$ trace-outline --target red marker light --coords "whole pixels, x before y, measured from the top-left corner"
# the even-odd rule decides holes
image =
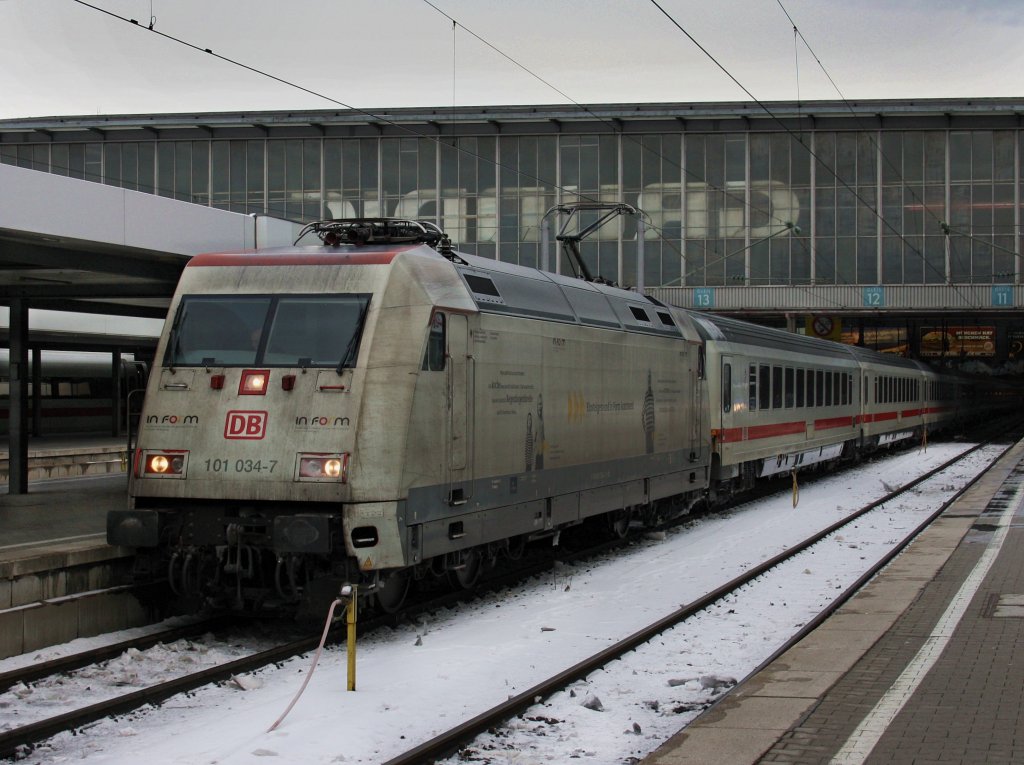
[[[286,391],[290,391],[294,389],[296,379],[296,375],[284,375],[281,380],[282,385],[282,389]]]
[[[223,374],[218,374],[210,376],[210,387],[216,390],[220,390],[224,387],[225,377]]]

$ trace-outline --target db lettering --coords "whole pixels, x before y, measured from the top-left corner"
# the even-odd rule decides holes
[[[229,411],[226,418],[224,434],[225,439],[241,439],[256,440],[263,439],[266,433],[267,417],[267,411]]]

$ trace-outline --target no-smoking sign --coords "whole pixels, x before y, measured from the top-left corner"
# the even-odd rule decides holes
[[[818,316],[813,319],[812,327],[816,336],[822,337],[826,337],[832,334],[834,326],[832,318],[825,316]]]

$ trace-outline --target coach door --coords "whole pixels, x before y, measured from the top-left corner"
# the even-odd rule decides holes
[[[469,353],[468,318],[462,315],[449,314],[448,341],[448,422],[449,428],[448,449],[449,491],[448,500],[451,505],[463,504],[470,498],[472,490],[473,445],[472,440],[473,412],[473,378],[472,359]]]
[[[690,379],[695,383],[692,387],[692,397],[690,409],[690,443],[689,458],[691,463],[703,459],[706,448],[706,434],[709,426],[704,421],[704,398],[708,374],[704,345],[700,344],[691,346],[687,350],[687,365]],[[696,368],[694,371],[694,355],[696,359]]]
[[[734,427],[735,396],[740,387],[742,371],[732,356],[722,355],[721,362],[718,396],[712,396],[712,401],[718,400],[719,404],[717,411],[713,409],[710,413],[713,423],[712,427],[719,430],[719,438]]]

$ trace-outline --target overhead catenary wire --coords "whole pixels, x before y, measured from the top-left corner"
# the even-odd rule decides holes
[[[565,188],[551,181],[513,167],[506,166],[491,157],[486,157],[461,146],[455,138],[449,143],[434,135],[426,134],[377,114],[370,112],[271,73],[157,29],[152,26],[144,27],[135,19],[123,16],[84,0],[72,0],[78,4],[156,34],[170,41],[212,56],[218,59],[332,103],[381,123],[390,125],[417,137],[433,141],[441,147],[452,149],[505,170],[581,200],[591,202],[599,202],[586,193]],[[613,131],[630,139],[644,150],[651,151],[645,143],[625,134],[621,129],[576,101],[454,19],[431,3],[426,4],[462,28],[508,60],[540,80],[587,113],[611,127]],[[769,210],[756,209],[748,201],[705,181],[708,187],[724,193],[749,209],[765,213],[783,222]],[[656,156],[677,166],[684,174],[688,172],[684,167],[655,152]],[[682,253],[672,242],[666,239],[666,243],[682,258]]]
[[[421,0],[427,5],[459,27],[493,51],[564,98],[585,113],[609,127],[612,132],[629,140],[645,151],[653,153],[660,159],[679,169],[684,175],[697,176],[694,172],[659,153],[652,150],[636,137],[625,133],[621,126],[599,115],[587,106],[579,102],[543,77],[532,70],[473,30],[463,24],[429,0]],[[723,192],[726,196],[739,202],[746,208],[767,214],[782,223],[783,219],[773,215],[772,211],[753,206],[749,201],[734,194],[727,189],[704,182],[712,189]]]
[[[581,197],[591,201],[598,201],[576,191],[570,191],[548,180],[502,164],[492,157],[487,157],[460,146],[453,136],[453,143],[446,143],[441,137],[421,132],[386,117],[352,105],[284,78],[218,53],[157,29],[144,27],[135,19],[118,14],[83,0],[71,0],[73,2],[135,26],[141,30],[150,32],[175,43],[199,52],[205,53],[227,63],[322,99],[379,123],[388,125],[417,137],[432,141],[440,147],[454,150],[460,153],[488,163],[500,168],[563,192]]]
[[[876,141],[874,133],[863,126],[860,117],[803,34],[781,0],[775,0],[792,26],[795,33],[803,43],[848,110],[857,122],[863,132],[886,165],[900,181],[900,188],[907,191],[921,207],[940,227],[945,235],[949,236],[949,226],[936,215],[931,205],[926,204],[916,191],[913,185],[906,182],[896,164]],[[947,281],[946,275],[929,262],[925,254],[910,245],[910,249],[919,256],[923,265],[943,277],[943,281]],[[959,291],[950,278],[948,282],[955,290]],[[1021,257],[1019,252],[1011,251],[1014,256]],[[993,242],[986,242],[992,246],[999,247]],[[979,242],[986,241],[975,238]],[[904,240],[904,244],[910,244]]]
[[[459,145],[458,141],[454,137],[450,143],[434,135],[426,134],[377,114],[372,113],[280,77],[253,66],[248,65],[217,53],[210,49],[206,48],[157,30],[151,24],[149,30],[171,41],[208,54],[231,64],[238,66],[286,85],[331,102],[357,113],[362,114],[378,122],[391,125],[398,129],[424,139],[433,141],[442,147],[454,150],[460,153],[494,165],[521,177],[528,178],[568,195],[585,200],[594,201],[585,193],[581,193],[576,189],[571,190],[557,185],[551,181],[521,170],[517,168],[504,165],[490,157],[486,157]],[[453,27],[453,37],[458,26],[460,26],[482,42],[516,65],[528,72],[567,98],[568,96],[515,60],[492,45],[474,32],[443,12],[432,3],[427,2],[431,7],[451,20]],[[79,4],[118,19],[138,26],[139,22],[134,19],[127,18],[82,0],[74,0]],[[625,135],[620,128],[597,116],[590,110],[570,98],[569,100],[592,115],[611,125],[614,132]],[[671,241],[664,237],[662,232],[654,226],[665,243],[678,253],[680,257],[685,259],[684,255]],[[866,204],[835,171],[829,168],[840,183],[853,192],[862,203]],[[794,133],[783,125],[784,129],[799,142],[803,144],[802,138]],[[745,200],[740,200],[745,207],[752,210],[758,209]],[[715,188],[734,198],[739,199],[724,189],[718,189],[711,184],[707,184],[709,188]],[[635,141],[645,150],[650,151],[648,147],[631,136],[625,136]],[[766,107],[754,98],[757,103],[767,111],[769,115],[778,120]],[[751,94],[730,74],[731,78],[753,98]],[[808,243],[801,238],[800,244],[806,248]],[[694,40],[695,44],[708,55],[707,51]],[[672,161],[662,155],[658,154],[663,160]],[[912,249],[916,249],[904,239],[905,243]],[[453,102],[455,83],[453,74]],[[729,73],[716,61],[720,68]],[[151,13],[151,23],[155,20]],[[453,50],[453,69],[455,64]],[[872,210],[877,217],[877,211]],[[687,37],[693,38],[687,33]]]
[[[503,164],[492,157],[487,157],[461,146],[453,135],[451,144],[438,136],[424,133],[385,117],[360,108],[271,73],[157,29],[152,24],[148,27],[143,26],[135,19],[121,15],[84,0],[73,0],[73,2],[139,28],[152,32],[167,40],[199,52],[205,53],[227,63],[322,99],[383,124],[389,125],[419,138],[432,141],[440,147],[451,149],[509,172],[583,201],[599,202],[586,193],[561,187],[555,182]],[[601,118],[528,69],[432,4],[427,4],[453,22],[453,28],[460,26],[472,35],[507,59],[561,94],[577,106],[601,121],[612,126],[614,132],[622,133],[611,123]],[[734,197],[746,207],[771,215],[770,211],[754,208],[744,200]],[[635,142],[644,150],[651,150],[635,138]],[[727,190],[712,187],[731,196]],[[675,247],[681,258],[682,253]],[[662,159],[668,159],[659,154]]]
[[[880,214],[878,210],[867,202],[859,192],[826,163],[787,125],[764,103],[759,99],[745,86],[698,41],[656,0],[650,0],[651,4],[707,57],[763,111],[787,133],[799,142],[813,159],[817,161],[822,168],[826,170],[867,209],[881,222],[883,226],[891,231],[909,248],[920,256],[924,265],[930,265],[924,255],[912,244],[888,221]],[[949,283],[962,298],[966,299],[957,286]]]

